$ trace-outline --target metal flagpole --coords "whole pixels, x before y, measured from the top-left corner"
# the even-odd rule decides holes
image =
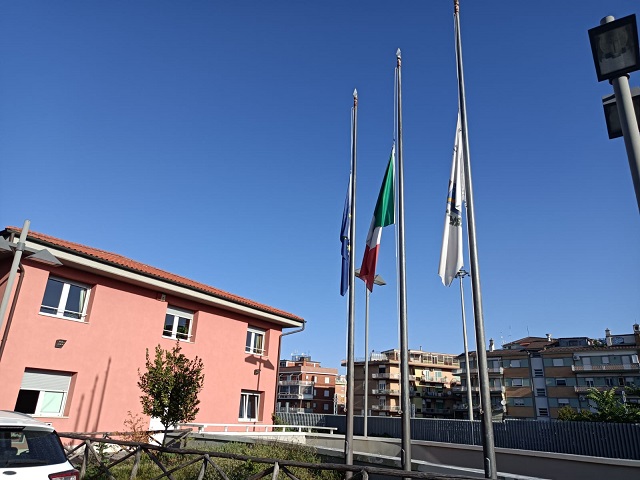
[[[350,246],[349,279],[348,323],[347,342],[347,401],[345,447],[345,465],[353,465],[354,406],[354,350],[355,318],[355,293],[354,289],[355,267],[355,251],[354,244],[356,223],[356,171],[357,115],[358,97],[357,90],[354,90],[353,95],[352,123],[351,132],[351,170],[352,178],[350,190],[351,199],[350,222]],[[346,472],[345,476],[347,479],[352,477],[352,472]]]
[[[470,368],[468,346],[467,337],[466,320],[463,285],[463,278],[469,273],[462,269],[455,275],[459,278],[460,284],[461,308],[462,315],[463,337],[465,359],[466,371],[467,395],[468,413],[468,418],[471,422],[474,420],[473,413]]]
[[[463,157],[465,177],[466,196],[471,278],[472,286],[472,296],[474,311],[476,343],[477,347],[478,373],[480,384],[480,411],[482,423],[484,464],[485,478],[496,479],[497,475],[490,395],[484,329],[482,301],[477,245],[472,181],[471,176],[470,157],[467,128],[466,108],[459,19],[459,0],[454,0],[454,13],[456,36],[456,54],[463,147]]]
[[[364,437],[368,437],[368,392],[369,384],[368,386],[369,364],[368,342],[369,318],[369,307],[370,293],[365,282],[365,292],[366,296],[365,311],[365,367],[364,394],[364,411],[363,415],[364,424],[363,428]]]
[[[398,259],[399,289],[399,309],[400,343],[401,383],[402,444],[401,461],[403,470],[411,472],[411,442],[410,419],[411,411],[409,383],[408,335],[407,322],[406,293],[406,272],[404,226],[403,170],[402,110],[401,83],[401,52],[399,48],[396,53],[397,59],[396,75],[397,79],[397,130],[398,154],[397,158],[398,186]]]

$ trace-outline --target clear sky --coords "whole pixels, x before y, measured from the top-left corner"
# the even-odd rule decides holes
[[[410,347],[455,354],[462,353],[459,286],[443,287],[437,272],[457,110],[452,1],[167,1],[4,1],[0,3],[0,136],[1,182],[0,225],[20,226],[27,217],[33,230],[117,253],[304,317],[307,330],[283,339],[282,357],[304,352],[332,368],[346,357],[346,297],[340,297],[340,226],[350,164],[350,112],[354,87],[359,91],[357,225],[354,248],[358,267],[393,138],[393,91],[396,48],[402,49],[407,297]],[[608,140],[600,97],[613,92],[608,82],[597,83],[587,32],[606,15],[623,16],[639,12],[637,3],[625,0],[558,2],[461,1],[461,26],[485,331],[498,344],[530,335],[603,337],[605,328],[627,334],[640,319],[640,220],[623,140]],[[393,226],[383,232],[378,272],[388,283],[371,294],[369,349],[378,351],[398,347],[397,294]],[[364,285],[357,282],[356,356],[364,357]],[[631,86],[640,84],[640,73],[631,74]]]

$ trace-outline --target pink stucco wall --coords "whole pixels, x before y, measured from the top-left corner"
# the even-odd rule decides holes
[[[86,322],[54,318],[39,313],[49,273],[46,267],[26,262],[24,279],[0,364],[0,409],[13,410],[26,367],[74,373],[64,417],[39,417],[41,421],[51,422],[58,431],[122,431],[128,411],[142,416],[137,383],[139,370],[144,370],[146,348],[152,353],[157,344],[169,350],[176,341],[163,338],[162,333],[167,305],[171,305],[196,312],[193,343],[181,342],[183,353],[190,358],[197,356],[203,359],[205,376],[204,387],[200,395],[200,411],[196,421],[210,423],[238,423],[238,413],[241,390],[262,391],[260,423],[270,423],[275,401],[276,374],[280,328],[272,324],[167,295],[165,302],[158,299],[158,292],[78,270],[60,267],[51,270],[55,276],[92,285]],[[266,356],[245,354],[246,331],[249,325],[266,330]],[[67,339],[62,349],[54,348],[55,339]],[[253,374],[259,368],[260,374]]]

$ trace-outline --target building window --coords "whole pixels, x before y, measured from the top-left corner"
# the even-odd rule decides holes
[[[49,277],[40,309],[40,313],[68,319],[83,321],[86,313],[90,289],[88,286],[53,277]]]
[[[523,379],[521,378],[513,378],[512,381],[512,386],[515,387],[521,387],[523,384]]]
[[[510,367],[515,368],[519,368],[521,365],[521,363],[519,359],[515,359],[510,361]]]
[[[558,403],[559,407],[568,406],[570,403],[569,399],[558,398]]]
[[[257,355],[265,355],[265,331],[263,330],[252,327],[248,327],[246,339],[246,348],[244,352]]]
[[[325,377],[325,384],[329,384],[330,382],[330,377]]]
[[[329,409],[329,404],[324,404],[323,406],[323,410],[326,411],[330,410]]]
[[[64,415],[65,407],[72,375],[71,373],[64,373],[42,370],[37,370],[27,369],[24,373],[14,410],[18,412],[40,416],[55,417]]]
[[[259,392],[243,391],[242,390],[240,399],[239,416],[239,421],[258,421],[258,416],[259,408],[260,394]]]
[[[553,360],[552,358],[553,366],[556,367],[560,367],[564,366],[564,359],[562,358],[554,358]]]
[[[613,387],[614,385],[614,379],[609,377],[606,377],[605,380],[605,385],[608,387]]]
[[[522,398],[514,398],[513,401],[513,405],[516,406],[525,406],[525,400]]]
[[[588,387],[594,387],[594,382],[593,378],[585,378],[585,385]]]
[[[566,379],[564,378],[556,378],[556,386],[566,386]]]
[[[190,341],[193,321],[193,312],[176,308],[177,307],[168,306],[163,331],[163,337],[180,340]]]
[[[329,390],[325,390],[324,393],[324,397],[329,397],[330,395],[330,394]]]
[[[608,356],[604,356],[602,357],[601,358],[602,364],[609,364],[610,362],[609,358]]]

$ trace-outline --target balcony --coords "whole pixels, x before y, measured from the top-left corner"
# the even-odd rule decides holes
[[[372,405],[371,408],[372,410],[383,411],[394,412],[398,412],[402,411],[400,406],[380,405]]]
[[[502,367],[497,367],[493,368],[487,368],[488,373],[491,374],[503,374],[504,372],[504,368]],[[466,369],[462,368],[460,368],[453,371],[454,376],[455,375],[461,375],[466,373]],[[478,373],[478,368],[472,368],[469,372],[473,375],[477,375]]]
[[[399,396],[400,394],[400,390],[394,389],[374,389],[370,392],[374,395],[386,395]]]
[[[314,382],[313,381],[293,380],[280,380],[277,385],[288,386],[313,386]]]
[[[445,408],[423,408],[422,410],[422,414],[423,414],[446,415],[451,413],[451,409]]]
[[[423,376],[421,377],[420,378],[420,382],[423,383],[436,383],[443,384],[448,383],[448,379],[443,377],[438,378],[431,376]]]
[[[312,400],[314,395],[310,393],[306,394],[286,393],[278,393],[278,399],[286,399],[307,400]]]
[[[600,372],[623,371],[640,371],[640,363],[631,363],[629,364],[613,364],[591,365],[584,365],[580,366],[576,365],[572,365],[572,371],[577,372]]]
[[[445,392],[439,391],[423,391],[422,393],[422,397],[429,398],[429,397],[433,397],[440,398],[445,396]]]
[[[615,393],[620,396],[625,389],[625,387],[619,386],[575,386],[574,388],[575,392],[580,393],[588,393],[590,389],[594,388],[600,391],[607,391],[615,387]]]
[[[373,379],[400,379],[400,373],[373,373],[372,376]]]
[[[275,412],[288,413],[313,413],[313,409],[297,408],[277,407]]]
[[[505,387],[503,386],[490,386],[488,390],[492,393],[504,393],[505,391]],[[464,386],[456,386],[452,388],[453,393],[454,392],[466,392],[468,387]],[[472,392],[479,392],[479,387],[477,386],[472,386],[471,389]]]

